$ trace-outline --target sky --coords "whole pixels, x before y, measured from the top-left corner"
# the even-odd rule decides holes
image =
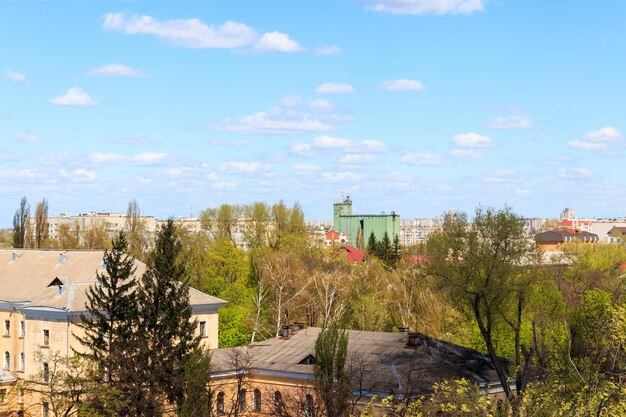
[[[626,26],[626,4],[623,0],[573,1],[505,0],[306,0],[226,1],[0,0],[0,226],[9,227],[22,195],[33,205],[46,197],[52,214],[100,211],[125,212],[128,201],[136,198],[143,213],[161,218],[196,215],[204,208],[258,201],[300,203],[308,219],[332,219],[332,203],[349,194],[355,213],[397,212],[402,217],[433,217],[451,209],[472,212],[476,206],[508,207],[525,217],[555,217],[566,207],[573,207],[581,217],[626,217]]]

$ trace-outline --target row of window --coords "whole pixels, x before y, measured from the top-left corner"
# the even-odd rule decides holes
[[[42,329],[42,346],[47,347],[49,344],[49,338],[50,334],[49,329]],[[4,336],[10,336],[11,324],[10,320],[4,320]],[[25,321],[20,321],[19,337],[25,337]]]
[[[248,398],[246,389],[240,390],[236,401],[239,412],[244,412],[248,410]],[[279,415],[284,414],[284,404],[282,395],[280,391],[274,391],[274,414]],[[314,413],[314,404],[312,395],[307,394],[303,405],[303,410],[306,417],[313,417]],[[218,415],[226,415],[225,400],[225,393],[220,391],[217,395],[216,408]],[[262,404],[261,392],[258,388],[253,391],[253,411],[257,412],[261,412]]]
[[[5,320],[4,323],[4,336],[10,336],[11,324],[10,320]],[[21,320],[20,323],[19,333],[19,337],[24,337],[25,335],[25,321]]]

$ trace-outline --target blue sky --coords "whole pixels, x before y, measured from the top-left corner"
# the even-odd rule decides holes
[[[185,2],[157,1],[57,1],[1,1],[0,11],[0,225],[8,226],[23,194],[33,203],[46,196],[51,212],[124,211],[129,200],[136,197],[144,213],[162,217],[185,215],[224,203],[299,201],[309,219],[332,218],[332,203],[343,194],[351,195],[356,212],[396,211],[403,217],[430,217],[451,209],[471,211],[477,204],[500,207],[507,204],[524,216],[555,216],[568,205],[582,216],[626,216],[625,146],[626,58],[626,1],[447,0],[358,0]]]

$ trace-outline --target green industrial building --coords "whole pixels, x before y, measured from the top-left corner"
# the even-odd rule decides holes
[[[392,241],[400,234],[400,216],[394,212],[390,214],[381,214],[377,215],[369,214],[353,214],[352,209],[352,202],[348,196],[343,201],[333,204],[334,217],[333,218],[333,226],[334,230],[347,235],[351,243],[362,248],[364,248],[372,232],[378,241],[382,240],[385,233],[386,232]]]

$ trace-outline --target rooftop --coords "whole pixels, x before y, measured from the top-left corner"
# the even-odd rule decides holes
[[[73,250],[69,251],[28,249],[0,249],[0,301],[19,304],[24,308],[31,308],[40,307],[73,312],[84,311],[87,291],[89,287],[97,282],[97,273],[105,272],[103,262],[104,250]],[[190,291],[190,301],[193,306],[214,306],[218,307],[225,304],[224,300],[205,294],[193,288]],[[135,276],[140,277],[146,270],[146,264],[135,259]]]

